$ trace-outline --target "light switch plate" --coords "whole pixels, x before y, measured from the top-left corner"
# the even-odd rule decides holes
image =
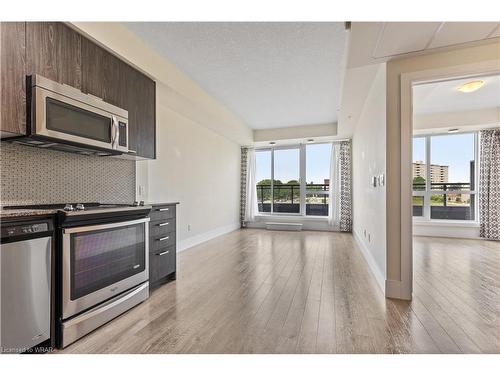
[[[379,177],[379,186],[384,186],[385,184],[385,176],[384,174],[380,174]]]

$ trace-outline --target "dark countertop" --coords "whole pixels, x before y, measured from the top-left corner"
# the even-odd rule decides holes
[[[0,219],[12,218],[17,217],[39,216],[46,215],[52,215],[57,213],[57,209],[6,209],[0,208]],[[166,205],[176,205],[180,202],[145,202],[145,205],[155,206]]]
[[[35,216],[50,215],[54,214],[58,211],[55,209],[0,209],[0,219],[19,217]]]
[[[145,205],[155,206],[166,205],[176,205],[181,203],[179,202],[145,202]]]

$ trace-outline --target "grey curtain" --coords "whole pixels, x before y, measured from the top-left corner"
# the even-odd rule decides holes
[[[248,148],[241,147],[241,166],[240,171],[241,169],[240,182],[240,221],[241,227],[245,227],[245,222],[246,200],[246,187],[247,165],[247,160]]]
[[[351,173],[352,169],[352,152],[351,141],[342,141],[340,144],[340,160],[341,176],[340,185],[341,183],[340,192],[340,231],[345,232],[352,232],[352,177]]]
[[[479,183],[480,205],[479,204],[480,228],[480,236],[487,239],[500,240],[500,129],[493,129],[489,130],[484,130],[480,132],[480,160]]]

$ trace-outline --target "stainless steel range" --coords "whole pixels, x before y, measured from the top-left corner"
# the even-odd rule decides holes
[[[58,347],[65,347],[100,326],[148,298],[149,294],[149,242],[149,213],[152,207],[141,205],[115,205],[91,203],[75,204],[35,206],[39,209],[56,209],[58,242],[57,251],[58,292],[56,293],[58,301]]]
[[[83,204],[78,205],[67,205],[57,213],[60,238],[62,278],[61,303],[61,337],[60,343],[63,348],[103,324],[148,298],[149,294],[148,272],[149,238],[148,215],[151,209],[149,206],[105,205]]]

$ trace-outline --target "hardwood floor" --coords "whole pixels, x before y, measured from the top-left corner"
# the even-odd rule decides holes
[[[481,241],[415,237],[415,277],[414,298],[412,302],[385,300],[351,234],[320,232],[284,232],[246,229],[230,233],[178,254],[177,280],[152,292],[150,299],[65,349],[62,353],[459,353],[500,352],[500,243]]]

